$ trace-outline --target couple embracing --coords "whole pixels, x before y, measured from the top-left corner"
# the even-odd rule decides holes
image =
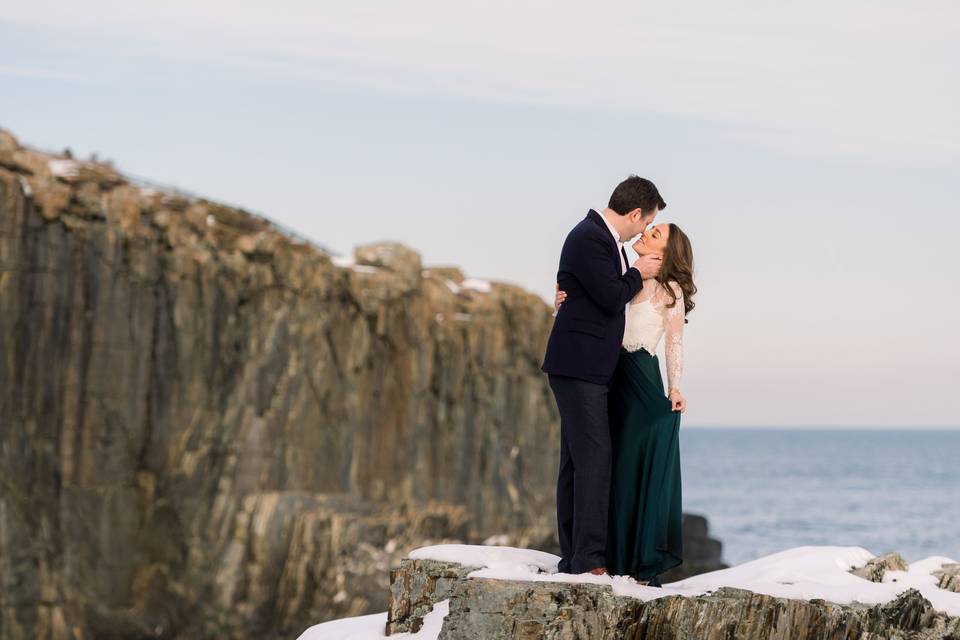
[[[685,316],[694,308],[693,255],[688,237],[674,224],[652,224],[665,203],[653,182],[633,175],[617,185],[605,210],[592,210],[568,235],[562,249],[557,280],[556,316],[542,368],[548,375],[561,417],[561,442],[557,494],[557,514],[561,557],[559,572],[628,575],[643,584],[660,587],[658,575],[682,563],[682,521],[679,425],[687,404],[680,390]],[[665,394],[657,353],[660,340],[664,337],[668,388]],[[639,258],[630,266],[623,244],[632,238]]]

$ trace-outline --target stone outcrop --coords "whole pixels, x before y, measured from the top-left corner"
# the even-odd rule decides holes
[[[932,574],[939,579],[938,584],[939,588],[945,589],[951,591],[960,593],[960,563],[950,563],[942,566],[940,570]]]
[[[850,571],[852,574],[870,581],[879,583],[883,581],[883,578],[887,570],[905,571],[908,570],[908,566],[904,559],[897,552],[892,552],[881,556],[875,557],[867,562],[864,566],[852,568]]]
[[[500,639],[568,639],[773,640],[955,640],[960,635],[960,619],[937,613],[916,589],[907,589],[895,600],[882,605],[836,604],[819,599],[799,600],[775,597],[726,586],[700,596],[670,595],[647,601],[615,594],[608,585],[499,580],[462,577],[470,570],[456,563],[406,559],[392,573],[391,602],[388,614],[388,633],[418,629],[434,603],[449,599],[449,608],[439,638],[443,640],[459,640],[467,638]]]
[[[431,611],[434,604],[452,596],[455,587],[464,580],[473,568],[454,563],[429,560],[403,559],[399,566],[390,571],[390,596],[388,608],[387,634],[419,631],[422,625],[424,616]]]
[[[493,283],[487,291],[452,286],[445,271],[424,274],[416,253],[392,243],[359,248],[350,266],[340,266],[322,250],[281,233],[267,219],[216,203],[138,187],[108,166],[33,152],[5,132],[0,135],[0,565],[0,637],[22,638],[113,637],[173,637],[194,627],[225,637],[287,637],[320,620],[385,608],[387,568],[424,539],[472,541],[505,532],[531,545],[550,538],[558,420],[539,365],[551,318],[542,299],[517,287]]]
[[[237,208],[133,183],[109,165],[31,151],[0,130],[0,638],[288,638],[314,622],[386,609],[387,569],[413,547],[444,541],[478,542],[497,534],[520,546],[549,547],[554,539],[553,501],[559,425],[553,400],[539,365],[551,322],[550,309],[540,298],[515,286],[472,282],[454,267],[423,268],[415,251],[389,243],[359,247],[351,259],[340,259],[278,230],[270,221]]]

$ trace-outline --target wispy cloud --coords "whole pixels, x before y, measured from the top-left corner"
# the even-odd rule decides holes
[[[63,72],[55,70],[39,68],[24,67],[5,65],[0,65],[0,76],[16,77],[50,79],[76,81],[83,81],[88,79],[86,77],[78,74]]]
[[[893,3],[861,0],[839,3],[820,0],[792,4],[695,2],[652,6],[619,0],[591,3],[492,0],[478,7],[440,1],[340,3],[289,2],[267,6],[262,3],[172,0],[162,3],[116,5],[102,0],[76,5],[53,0],[37,0],[7,9],[7,21],[136,36],[163,55],[228,64],[240,64],[317,81],[340,81],[392,91],[449,94],[487,100],[606,110],[637,110],[730,123],[768,144],[814,153],[871,158],[916,158],[951,162],[960,159],[960,86],[951,80],[960,54],[960,5],[944,2]]]

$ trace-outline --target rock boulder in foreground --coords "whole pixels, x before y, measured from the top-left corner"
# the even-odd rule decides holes
[[[918,589],[907,588],[889,602],[871,605],[857,602],[838,604],[815,598],[809,600],[778,597],[733,587],[721,587],[699,595],[649,595],[657,589],[648,589],[644,597],[618,594],[611,584],[578,583],[467,577],[473,568],[459,563],[422,559],[406,559],[391,572],[391,600],[386,633],[417,632],[434,604],[447,599],[449,610],[439,635],[439,640],[482,639],[570,639],[745,640],[887,640],[926,639],[955,640],[960,637],[960,619],[937,611]],[[548,576],[540,572],[536,577],[549,580]]]

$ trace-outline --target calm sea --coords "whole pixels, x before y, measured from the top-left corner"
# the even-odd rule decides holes
[[[909,562],[933,555],[944,555],[960,562],[960,430],[895,430],[774,428],[768,429],[702,428],[682,426],[680,435],[684,511],[703,514],[709,519],[711,535],[724,543],[723,559],[733,565],[798,545],[861,546],[877,555],[896,550]]]

